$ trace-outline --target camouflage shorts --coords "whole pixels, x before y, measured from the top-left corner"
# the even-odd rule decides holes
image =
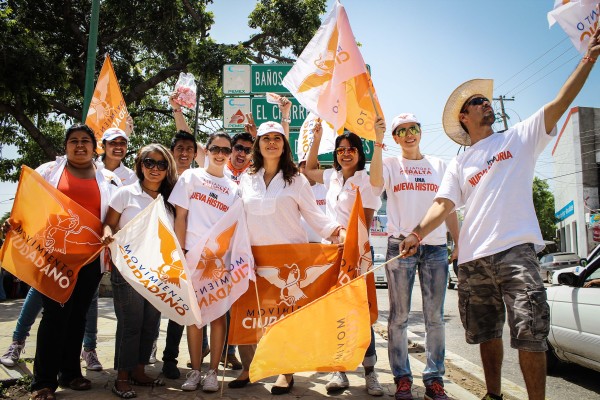
[[[458,277],[459,309],[462,322],[465,329],[467,342],[473,344],[481,343],[494,338],[501,338],[505,319],[507,313],[511,339],[511,346],[516,349],[539,352],[547,350],[546,338],[549,332],[549,308],[545,289],[539,271],[539,264],[532,244],[521,244],[501,252],[459,265]]]

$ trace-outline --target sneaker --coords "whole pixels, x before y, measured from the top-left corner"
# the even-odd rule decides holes
[[[366,386],[368,394],[374,396],[383,396],[384,392],[384,391],[379,382],[378,381],[375,371],[373,371],[368,374],[365,375]]]
[[[412,380],[408,377],[403,377],[398,380],[396,384],[397,386],[395,394],[395,400],[413,400],[412,391]]]
[[[152,347],[151,354],[149,358],[149,364],[155,364],[157,361],[156,355],[157,353],[157,341],[154,341]]]
[[[181,374],[180,373],[179,369],[177,367],[177,363],[172,361],[166,361],[163,363],[162,372],[163,374],[166,378],[176,380],[174,379],[179,379]]]
[[[84,349],[83,349],[81,353],[81,358],[85,361],[86,365],[86,369],[92,371],[100,371],[104,368],[98,359],[95,349],[93,349],[88,351]]]
[[[349,387],[349,382],[347,377],[344,372],[333,372],[330,381],[326,384],[325,389],[326,387],[327,392],[340,390],[345,389]]]
[[[444,389],[443,382],[436,380],[432,380],[429,384],[425,384],[426,391],[424,397],[425,400],[447,400],[449,399],[446,394]]]
[[[491,394],[490,393],[486,393],[486,395],[481,399],[484,400],[501,400],[503,399],[503,395],[501,394],[500,396]]]
[[[185,382],[181,387],[182,390],[187,391],[193,391],[197,389],[201,379],[201,375],[200,371],[196,370],[191,370],[191,371],[187,373]]]
[[[241,363],[234,354],[230,354],[232,355],[227,355],[227,365],[225,365],[225,356],[224,354],[221,358],[221,364],[223,364],[225,368],[233,370],[241,370],[243,367]]]
[[[208,371],[203,380],[202,383],[203,384],[202,389],[205,392],[216,392],[219,390],[218,377],[216,371],[212,369]]]
[[[9,347],[7,351],[0,359],[0,363],[8,367],[13,367],[17,364],[19,359],[22,352],[24,352],[25,341],[13,341]]]

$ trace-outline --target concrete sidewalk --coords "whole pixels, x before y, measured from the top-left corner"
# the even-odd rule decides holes
[[[60,399],[114,399],[118,398],[111,391],[116,375],[112,368],[115,342],[116,320],[113,308],[112,298],[100,298],[99,302],[98,341],[97,353],[105,369],[99,372],[95,372],[83,370],[83,375],[93,382],[92,390],[83,392],[59,389],[56,396]],[[307,372],[295,374],[295,386],[289,395],[277,396],[283,399],[299,398],[306,399],[328,397],[340,398],[351,397],[361,399],[373,399],[367,394],[361,366],[357,371],[347,373],[350,383],[350,388],[340,393],[326,394],[325,385],[329,379],[328,373]],[[188,358],[187,343],[184,335],[180,348],[179,365],[183,376],[177,380],[164,379],[167,386],[154,388],[142,387],[134,387],[139,398],[173,399],[186,398],[220,398],[219,393],[187,392],[179,390],[189,369],[185,368]],[[12,341],[12,335],[22,304],[24,300],[10,300],[0,303],[0,354],[4,353]],[[376,367],[380,382],[387,393],[382,398],[393,397],[395,390],[387,352],[387,341],[377,335],[376,343],[378,360]],[[223,393],[224,399],[258,399],[272,396],[269,391],[276,378],[273,377],[241,389],[230,389],[225,386]],[[0,382],[8,383],[32,372],[32,362],[21,362],[17,368],[6,368],[0,364]],[[420,373],[425,366],[418,360],[412,357],[410,361],[414,374],[413,397],[422,400],[425,392]],[[452,381],[445,379],[445,386],[449,396],[457,400],[469,400],[477,398]],[[30,338],[27,342],[22,358],[26,360],[33,359],[35,352],[35,339],[39,317],[32,329]],[[167,320],[163,318],[158,346],[158,355],[161,359],[166,334]],[[159,376],[162,366],[161,361],[147,367],[148,376]],[[225,382],[232,380],[238,375],[238,371],[225,370]],[[206,372],[208,365],[204,362],[202,369]]]

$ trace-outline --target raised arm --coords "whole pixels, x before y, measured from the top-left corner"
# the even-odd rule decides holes
[[[322,184],[324,181],[323,179],[324,171],[319,168],[318,159],[318,151],[322,135],[322,125],[320,121],[315,121],[315,125],[313,129],[313,140],[307,156],[305,173],[308,177],[314,181]]]
[[[375,127],[376,137],[374,151],[371,162],[370,171],[369,170],[370,178],[370,182],[372,186],[377,187],[384,187],[382,159],[383,144],[384,136],[386,128],[385,121],[382,117],[377,117],[375,121]]]
[[[180,105],[175,102],[174,99],[176,97],[176,93],[173,93],[169,98],[169,103],[172,109],[176,127],[176,131],[183,131],[187,132],[191,134],[193,133],[183,115],[182,109]]]
[[[555,99],[544,106],[545,127],[547,134],[551,132],[558,121],[579,93],[586,81],[600,52],[600,29],[597,29],[594,35],[591,37],[586,54],[562,87]]]

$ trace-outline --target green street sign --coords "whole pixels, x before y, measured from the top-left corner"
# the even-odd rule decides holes
[[[281,113],[278,105],[274,104],[268,103],[265,97],[254,97],[251,101],[251,108],[254,119],[257,126],[264,122],[270,121],[281,122]],[[292,105],[290,112],[290,128],[300,128],[309,113],[295,98],[289,97],[288,99],[291,101]]]
[[[290,141],[290,145],[292,150],[294,161],[298,163],[298,153],[299,131],[290,131],[289,137]],[[363,143],[363,148],[365,152],[366,160],[371,161],[374,150],[374,142],[360,138]],[[321,164],[329,165],[333,165],[333,152],[318,155],[318,159]]]
[[[281,94],[289,94],[288,89],[283,86],[281,82],[292,67],[292,64],[250,64],[251,70],[250,76],[251,80],[251,92],[257,94],[271,92]]]

